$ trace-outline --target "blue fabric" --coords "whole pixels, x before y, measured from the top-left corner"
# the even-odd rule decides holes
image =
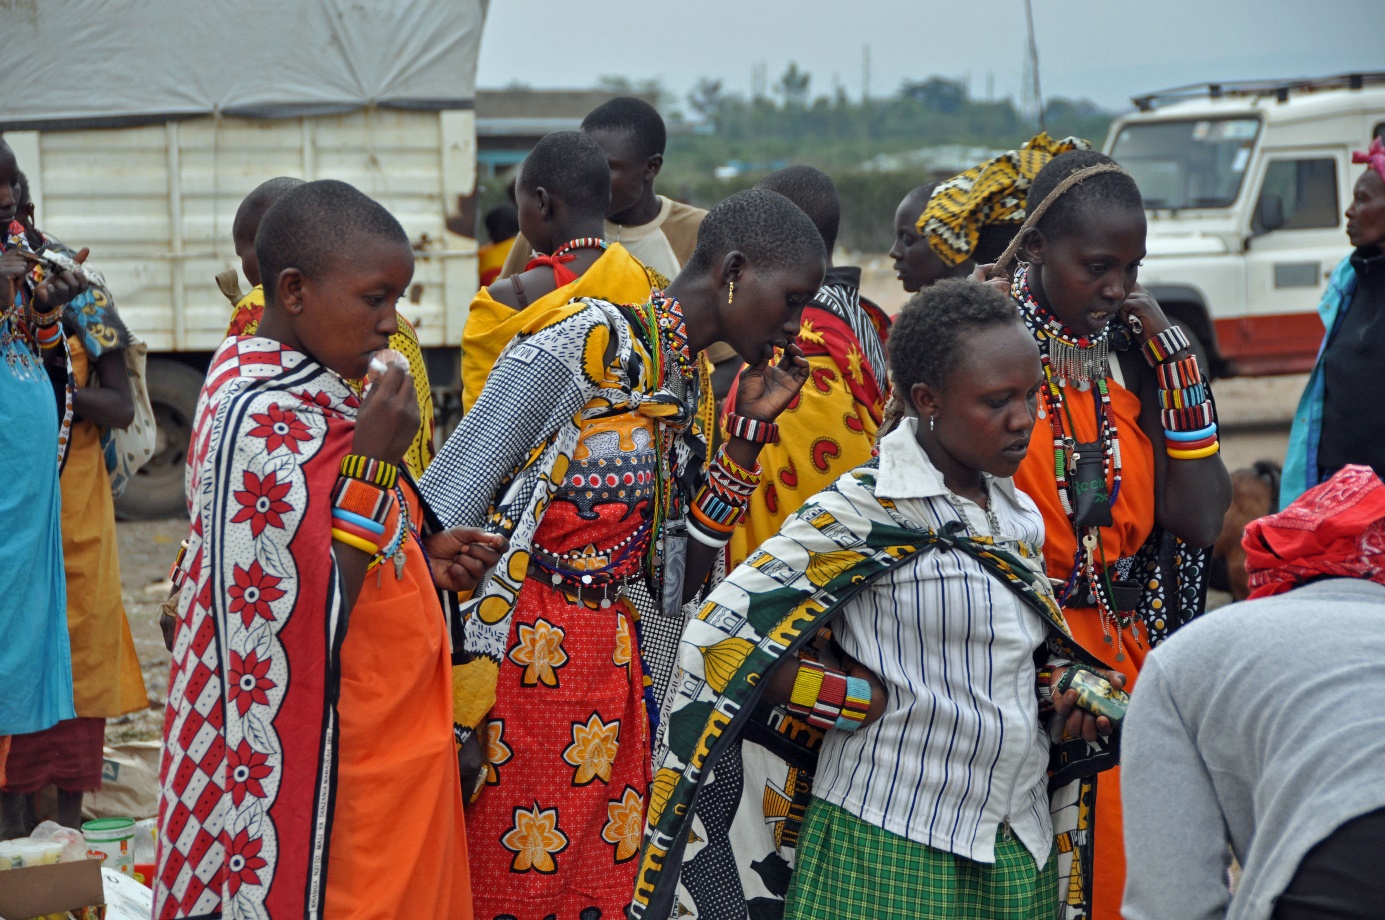
[[[1282,473],[1279,507],[1286,507],[1310,488],[1319,484],[1318,450],[1320,441],[1324,391],[1323,354],[1354,295],[1357,283],[1357,274],[1348,257],[1342,260],[1332,274],[1317,311],[1326,330],[1316,361],[1295,413]]]
[[[7,341],[8,319],[0,321],[0,456],[6,459],[5,488],[0,490],[0,555],[9,574],[0,596],[0,736],[38,732],[62,720],[75,718],[70,652],[66,616],[66,589],[61,540],[58,456],[59,416],[52,383],[23,342]]]

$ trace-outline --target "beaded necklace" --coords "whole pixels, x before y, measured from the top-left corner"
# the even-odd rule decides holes
[[[1107,644],[1116,644],[1118,661],[1125,660],[1121,632],[1135,621],[1136,616],[1124,617],[1116,610],[1098,527],[1078,527],[1070,478],[1080,457],[1075,438],[1064,432],[1063,419],[1066,415],[1069,429],[1075,431],[1070,407],[1064,395],[1068,382],[1076,382],[1078,391],[1092,391],[1103,461],[1103,476],[1112,482],[1109,504],[1114,507],[1121,491],[1122,471],[1120,444],[1107,384],[1109,327],[1094,337],[1076,336],[1034,299],[1029,286],[1027,267],[1018,269],[1011,291],[1024,321],[1039,346],[1045,381],[1037,417],[1048,420],[1053,437],[1054,475],[1060,502],[1077,539],[1070,575],[1057,597],[1061,606],[1071,601],[1085,575],[1096,605]],[[1062,366],[1053,358],[1056,350],[1062,353]]]
[[[584,237],[571,240],[558,247],[552,254],[553,258],[582,249],[595,249],[606,250],[609,246],[607,241],[600,238]]]
[[[1026,325],[1039,342],[1042,350],[1050,360],[1059,386],[1064,387],[1073,382],[1083,392],[1109,375],[1110,325],[1106,326],[1094,336],[1079,336],[1072,333],[1064,324],[1038,304],[1028,287],[1028,266],[1022,266],[1016,273],[1014,286],[1019,292],[1017,298],[1021,315]]]
[[[12,372],[20,379],[37,379],[43,372],[38,356],[39,350],[31,319],[31,311],[26,292],[26,285],[32,278],[17,278],[14,302],[5,304],[0,312],[0,350]],[[15,248],[25,251],[29,249],[22,225],[17,221],[12,221],[8,227],[0,253]]]

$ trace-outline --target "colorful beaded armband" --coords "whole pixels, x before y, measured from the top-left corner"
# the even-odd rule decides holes
[[[689,534],[705,545],[715,548],[723,546],[728,542],[761,478],[760,469],[746,470],[731,459],[723,446],[715,456],[709,468],[707,479],[689,506]]]
[[[391,493],[387,490],[364,481],[343,476],[339,478],[333,492],[333,511],[345,511],[383,526],[387,517],[391,501]]]
[[[347,454],[342,460],[340,471],[342,476],[370,483],[387,490],[393,489],[398,477],[398,467],[393,464],[356,454]]]
[[[860,727],[868,713],[871,700],[871,685],[864,679],[848,676],[846,680],[847,686],[846,694],[840,715],[835,725],[838,730],[853,731]]]
[[[1158,389],[1158,393],[1160,404],[1162,409],[1187,408],[1205,402],[1207,398],[1206,385],[1198,384],[1190,387],[1178,389]]]
[[[742,439],[759,444],[768,444],[777,443],[779,439],[779,427],[776,423],[756,420],[732,413],[728,415],[726,422],[726,430],[729,437]]]
[[[1142,350],[1148,363],[1152,366],[1157,366],[1162,363],[1168,361],[1170,356],[1189,347],[1190,343],[1185,333],[1177,326],[1170,326],[1169,328],[1151,338],[1142,346]]]
[[[1212,405],[1210,400],[1197,405],[1178,409],[1165,409],[1160,413],[1163,426],[1166,430],[1181,432],[1197,431],[1215,423]]]
[[[1195,357],[1191,355],[1179,360],[1160,363],[1155,365],[1156,376],[1159,388],[1168,390],[1181,389],[1197,385],[1203,383],[1203,377],[1199,366]]]

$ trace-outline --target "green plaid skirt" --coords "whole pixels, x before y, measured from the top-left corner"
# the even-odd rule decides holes
[[[784,920],[1053,920],[1058,907],[1057,853],[1051,853],[1042,871],[1018,838],[997,831],[994,865],[981,863],[912,841],[871,824],[826,801],[814,798],[809,807],[795,858],[796,864],[786,906]]]

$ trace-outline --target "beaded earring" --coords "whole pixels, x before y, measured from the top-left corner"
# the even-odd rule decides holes
[[[734,281],[728,281],[728,306],[733,302],[734,294]]]

